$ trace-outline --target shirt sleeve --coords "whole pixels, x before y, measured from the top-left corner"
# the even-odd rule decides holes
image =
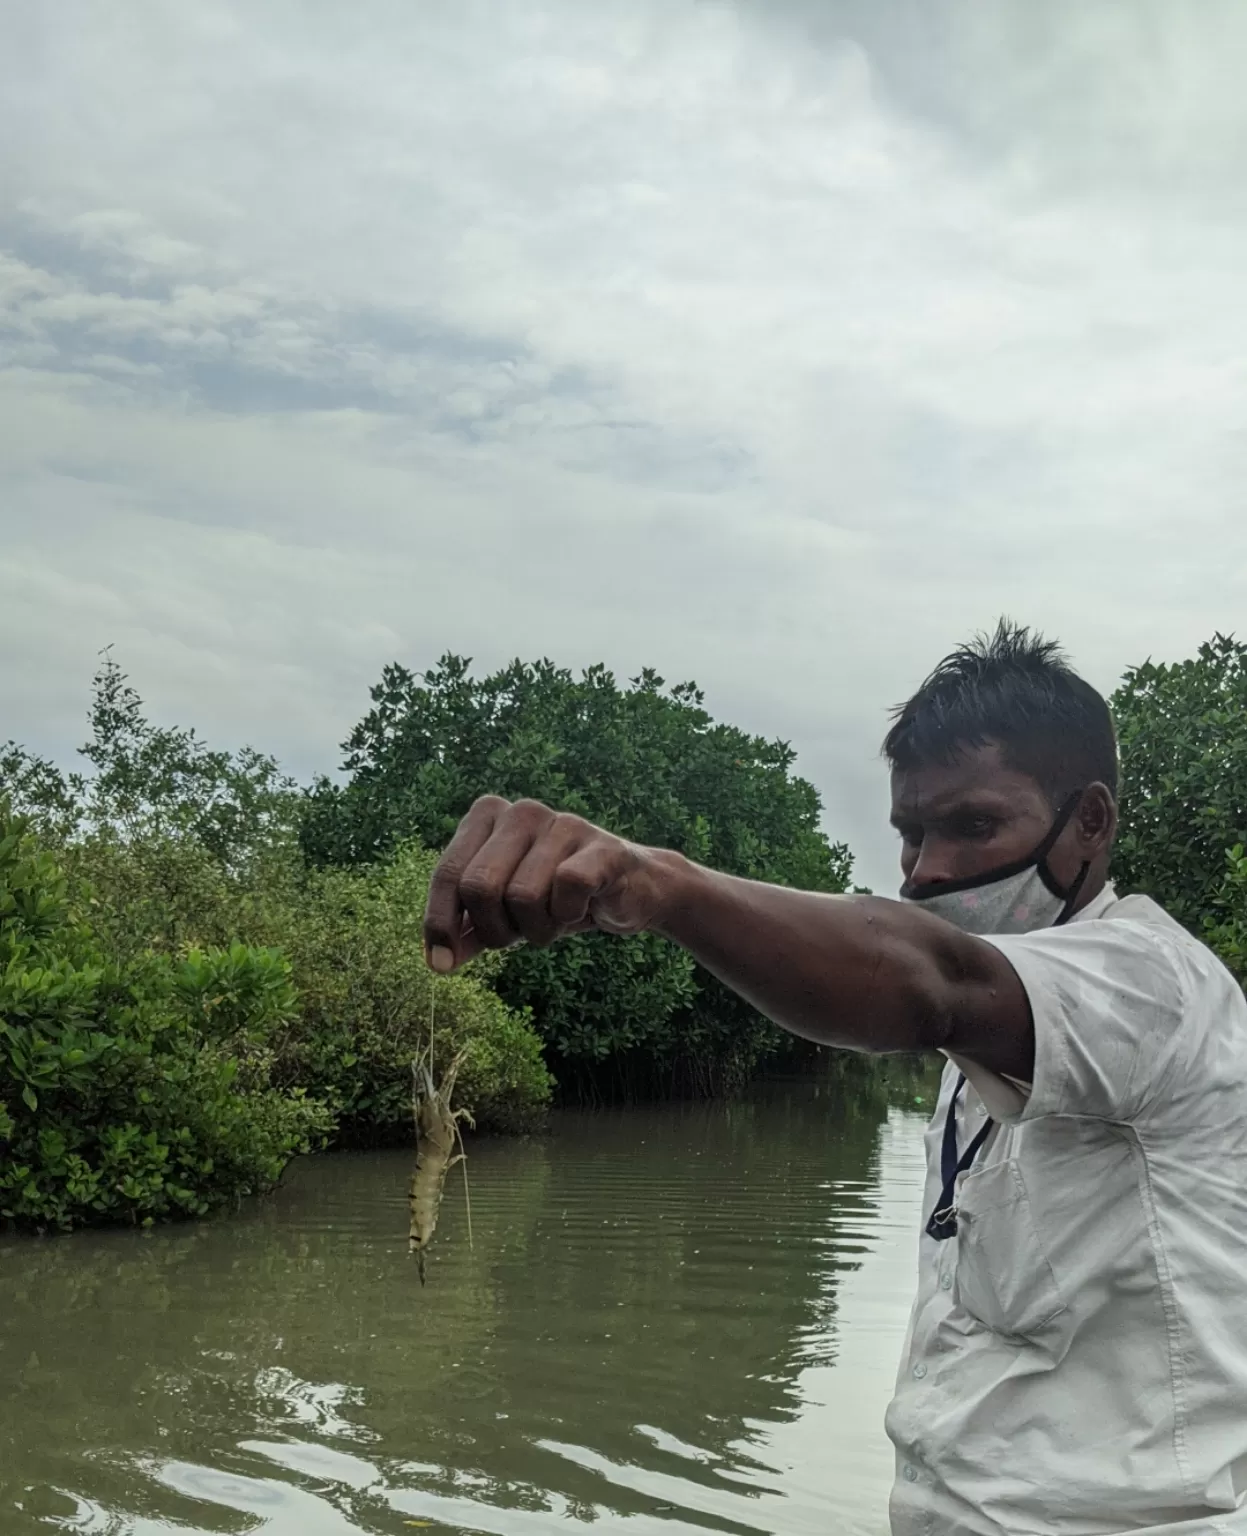
[[[1004,954],[1021,980],[1031,1008],[1035,1037],[1034,1079],[1026,1103],[1008,1119],[1026,1120],[1052,1115],[1084,1116],[1131,1124],[1149,1117],[1162,1091],[1180,1044],[1186,1007],[1184,967],[1172,937],[1154,926],[1124,919],[1086,921],[1027,934],[994,936],[987,939]]]

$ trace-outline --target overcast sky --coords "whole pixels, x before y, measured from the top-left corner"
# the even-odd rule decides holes
[[[490,668],[516,655],[698,680],[716,716],[791,741],[867,884],[895,888],[879,747],[887,712],[955,642],[1006,612],[1062,638],[1087,676],[1107,691],[1130,662],[1184,657],[1216,629],[1243,628],[1247,543],[1247,6],[1048,1],[992,4],[580,0],[496,3],[66,2],[4,7],[0,59],[0,731],[66,760],[81,737],[95,653],[109,642],[160,720],[196,725],[214,745],[260,745],[302,776],[328,768],[387,660],[420,668],[450,648]]]

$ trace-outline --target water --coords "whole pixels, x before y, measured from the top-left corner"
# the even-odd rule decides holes
[[[219,1532],[311,1536],[457,1530],[528,1536],[588,1526],[603,1536],[674,1536],[686,1532],[883,1535],[892,1456],[880,1425],[906,1328],[919,1214],[922,1121],[913,1115],[845,1102],[823,1085],[777,1084],[745,1103],[559,1116],[544,1139],[480,1142],[471,1149],[471,1250],[461,1184],[453,1173],[424,1290],[405,1251],[407,1153],[345,1154],[302,1162],[275,1196],[232,1217],[192,1227],[0,1242],[0,1536],[66,1530],[116,1536]]]

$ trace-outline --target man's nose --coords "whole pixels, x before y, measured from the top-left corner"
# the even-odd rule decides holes
[[[920,887],[935,884],[956,878],[956,873],[952,866],[951,851],[940,839],[925,838],[919,850],[918,855],[908,874],[908,881],[911,886]]]

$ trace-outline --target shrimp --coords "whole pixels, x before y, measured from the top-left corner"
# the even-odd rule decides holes
[[[455,1083],[467,1051],[462,1048],[446,1070],[439,1088],[431,1071],[431,1049],[427,1060],[413,1061],[413,1107],[417,1144],[416,1165],[410,1183],[410,1212],[409,1251],[417,1254],[419,1279],[424,1285],[426,1253],[435,1231],[447,1173],[457,1163],[464,1163],[465,1195],[467,1191],[466,1160],[460,1125],[463,1120],[473,1124],[469,1111],[451,1107]],[[471,1236],[469,1204],[469,1242]]]

